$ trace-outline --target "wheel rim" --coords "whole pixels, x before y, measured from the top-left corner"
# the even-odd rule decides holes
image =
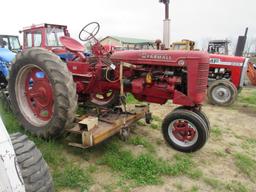
[[[216,86],[212,91],[212,96],[215,101],[219,103],[224,103],[228,102],[231,98],[231,92],[229,88],[223,85],[218,85],[220,86]]]
[[[103,94],[99,94],[93,93],[91,95],[91,102],[96,104],[99,105],[105,105],[109,103],[114,97],[115,96],[115,92],[111,90],[108,91]]]
[[[43,126],[47,124],[51,120],[53,113],[53,103],[54,105],[53,96],[53,92],[51,84],[47,75],[42,69],[35,65],[31,64],[32,65],[27,65],[21,69],[17,76],[15,87],[16,94],[16,98],[21,112],[27,121],[36,126]]]
[[[178,119],[171,122],[168,128],[168,133],[171,140],[176,144],[182,147],[189,147],[193,145],[197,142],[198,136],[198,132],[194,124],[184,119]]]

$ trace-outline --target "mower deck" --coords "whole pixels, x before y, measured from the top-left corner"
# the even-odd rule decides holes
[[[135,105],[133,109],[128,112],[122,112],[118,111],[116,112],[103,110],[98,113],[98,115],[89,111],[87,114],[77,118],[76,125],[71,129],[66,131],[72,134],[81,136],[81,143],[69,142],[69,145],[72,146],[82,148],[88,148],[98,144],[110,137],[118,133],[121,133],[121,130],[129,128],[129,126],[144,117],[145,117],[145,113],[148,112],[148,107],[143,105],[144,106],[139,106]],[[91,119],[96,119],[98,120],[97,124],[89,125],[92,123]],[[87,128],[92,127],[91,130]]]

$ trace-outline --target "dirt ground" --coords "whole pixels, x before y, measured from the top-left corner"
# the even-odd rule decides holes
[[[188,154],[184,154],[176,151],[168,146],[164,141],[161,131],[161,122],[165,115],[172,111],[176,106],[170,103],[161,106],[154,104],[150,106],[153,113],[154,120],[152,125],[147,125],[141,121],[137,123],[133,127],[130,139],[126,142],[120,141],[116,135],[103,143],[90,149],[80,150],[68,146],[66,139],[48,142],[31,136],[43,154],[50,167],[54,180],[56,191],[67,192],[200,192],[256,192],[256,88],[246,88],[239,95],[237,102],[232,107],[223,107],[213,106],[206,103],[203,108],[210,121],[211,127],[211,131],[210,136],[205,146],[200,150],[194,153]],[[177,174],[165,174],[159,173],[154,170],[151,172],[160,178],[159,182],[141,181],[140,177],[152,179],[151,175],[142,176],[151,173],[141,169],[153,169],[155,167],[145,165],[152,160],[142,161],[134,160],[145,153],[150,153],[150,158],[173,165],[177,156],[184,158],[190,161],[191,166],[181,163],[173,167],[177,172]],[[12,129],[18,126],[14,116],[3,111],[1,116],[4,116],[5,122],[10,132],[16,131],[21,131],[21,129]],[[139,177],[133,179],[133,173],[127,176],[127,172],[134,171],[134,169],[140,173]],[[107,148],[107,146],[112,146],[114,142],[120,150],[126,153],[119,152],[112,148]],[[132,165],[132,170],[125,169],[130,163],[127,159],[132,161],[137,165]],[[102,163],[106,158],[109,162]],[[127,158],[121,156],[129,154]],[[119,164],[117,169],[114,164]]]
[[[94,183],[89,190],[91,192],[111,191],[118,192],[126,191],[137,192],[178,192],[182,191],[187,192],[203,191],[201,192],[220,191],[233,191],[237,192],[248,191],[256,192],[256,175],[253,170],[241,167],[237,159],[237,154],[242,154],[250,157],[251,161],[255,163],[256,159],[256,108],[238,102],[231,107],[218,107],[207,104],[202,108],[209,118],[212,130],[209,140],[201,150],[190,155],[195,167],[200,170],[201,174],[195,178],[191,178],[185,175],[173,176],[162,176],[163,184],[153,185],[131,186],[125,189],[116,182],[121,178],[120,174],[112,171],[109,167],[104,165],[96,166],[95,170],[92,174]],[[161,124],[160,120],[154,129],[149,125],[136,125],[133,129],[132,135],[145,136],[155,148],[156,152],[155,156],[166,161],[170,161],[175,155],[180,153],[170,148],[164,141],[160,129]],[[171,104],[167,104],[162,106],[156,105],[151,105],[151,109],[154,115],[161,119],[169,112],[176,107]],[[79,156],[73,157],[82,166],[88,166],[97,162],[101,154],[95,151],[90,154],[90,159],[87,161],[80,160]],[[144,151],[143,146],[139,145],[127,145],[123,144],[122,148],[132,151],[133,155],[138,155]],[[78,190],[64,190],[67,191],[80,191]],[[248,90],[243,93],[246,95]]]

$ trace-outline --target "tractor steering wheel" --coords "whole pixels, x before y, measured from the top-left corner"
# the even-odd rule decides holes
[[[95,37],[99,31],[100,27],[99,23],[97,22],[92,22],[88,24],[84,27],[83,28],[80,32],[79,35],[79,39],[82,41],[88,41]]]

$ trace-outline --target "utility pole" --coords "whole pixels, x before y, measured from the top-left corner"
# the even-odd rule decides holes
[[[160,3],[164,3],[165,5],[165,18],[163,22],[164,22],[163,33],[163,42],[165,46],[165,48],[168,48],[166,49],[170,48],[170,26],[169,11],[169,4],[170,0],[159,0]]]

